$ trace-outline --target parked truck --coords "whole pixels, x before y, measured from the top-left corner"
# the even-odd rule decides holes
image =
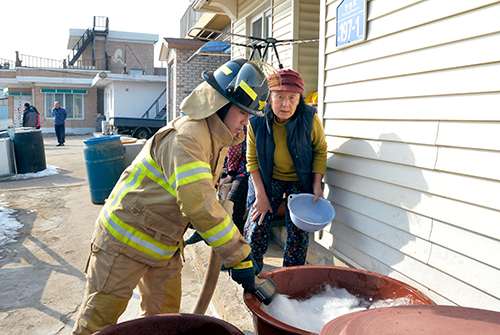
[[[145,118],[117,117],[112,117],[109,121],[110,132],[114,133],[116,129],[116,134],[125,134],[140,139],[148,139],[162,127],[166,125],[166,119],[159,119],[155,118],[151,119]]]
[[[146,139],[155,134],[157,130],[166,125],[166,89],[165,84],[166,80],[164,76],[151,76],[141,75],[135,76],[119,74],[109,74],[101,77],[96,76],[94,86],[103,88],[104,92],[104,116],[105,120],[102,126],[102,133],[106,135],[113,134],[121,134],[130,135],[139,139]]]

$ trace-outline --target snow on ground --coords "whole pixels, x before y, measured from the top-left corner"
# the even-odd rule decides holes
[[[4,194],[0,194],[0,252],[4,251],[3,245],[4,246],[9,243],[15,242],[18,234],[18,230],[24,226],[19,222],[18,222],[14,216],[16,211],[7,207],[10,205],[3,199]],[[18,179],[25,179],[38,178],[58,174],[60,170],[54,166],[48,165],[46,169],[35,173],[18,174]],[[15,175],[8,177],[9,180],[15,180]]]
[[[46,169],[39,171],[35,173],[18,174],[17,177],[19,179],[27,179],[44,177],[57,174],[59,173],[59,169],[55,166],[47,165]],[[10,176],[5,179],[12,180],[16,180],[16,175],[14,174]]]
[[[4,196],[2,193],[0,196],[0,251],[3,251],[3,246],[9,243],[15,242],[16,240],[15,238],[18,234],[17,230],[24,226],[14,218],[15,210],[9,209],[7,204],[3,198]]]

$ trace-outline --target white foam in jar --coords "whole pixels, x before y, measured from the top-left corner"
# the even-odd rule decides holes
[[[272,303],[268,306],[263,305],[262,309],[272,317],[288,325],[307,331],[319,333],[324,326],[330,321],[336,318],[349,313],[375,308],[407,305],[411,305],[411,299],[407,297],[403,297],[395,299],[391,299],[371,301],[356,297],[343,288],[339,288],[329,285],[325,286],[308,299],[291,299],[289,296],[281,294],[274,299]]]

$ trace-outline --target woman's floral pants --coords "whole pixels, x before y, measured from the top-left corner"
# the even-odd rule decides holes
[[[283,199],[283,194],[285,194],[287,199],[290,194],[295,194],[304,193],[302,185],[299,181],[285,181],[274,179],[272,181],[272,194],[268,197],[273,213],[268,212],[263,220],[262,224],[258,224],[258,219],[254,222],[250,222],[250,212],[245,225],[244,232],[245,238],[251,247],[254,260],[257,265],[260,273],[263,266],[263,258],[268,248],[270,235],[271,224]],[[296,227],[291,220],[288,206],[286,206],[286,213],[285,218],[287,233],[287,238],[284,251],[283,267],[305,265],[309,239],[309,233]]]

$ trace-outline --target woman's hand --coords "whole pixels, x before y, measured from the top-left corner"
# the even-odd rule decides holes
[[[256,194],[256,199],[253,205],[252,209],[250,213],[251,217],[251,222],[255,222],[258,218],[259,220],[258,225],[261,225],[268,211],[269,212],[273,213],[273,212],[268,199],[266,195],[265,194],[261,196],[257,195]]]
[[[219,188],[223,186],[221,185],[227,184],[232,182],[233,178],[233,177],[228,175],[224,178],[220,179],[217,185]]]
[[[314,175],[313,188],[313,192],[315,196],[313,200],[313,203],[316,203],[319,199],[321,197],[323,198],[322,182],[322,174],[318,173],[315,173]]]

